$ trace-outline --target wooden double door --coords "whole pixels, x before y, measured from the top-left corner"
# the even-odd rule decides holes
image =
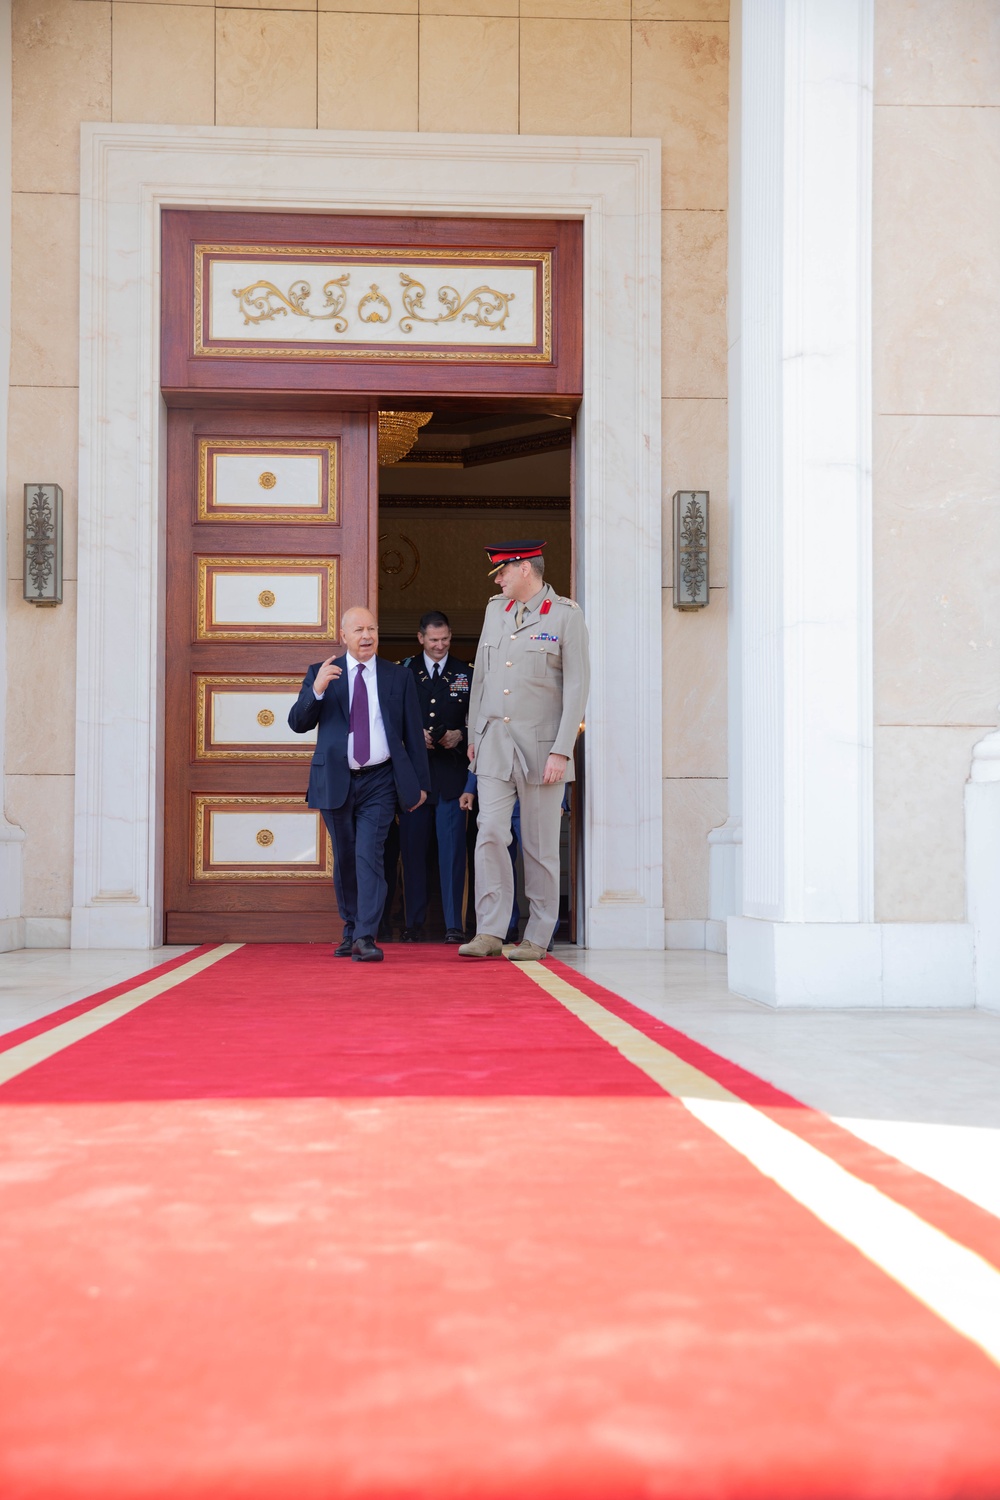
[[[172,409],[169,418],[167,533],[165,757],[165,942],[328,940],[340,930],[332,883],[333,853],[322,818],[303,801],[315,736],[295,736],[286,717],[308,665],[332,654],[344,608],[374,601],[374,529],[377,519],[377,416],[365,412],[216,411]]]

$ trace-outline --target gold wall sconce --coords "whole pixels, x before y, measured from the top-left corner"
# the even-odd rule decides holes
[[[63,492],[58,484],[37,482],[24,485],[23,599],[41,607],[54,607],[62,602],[63,576]]]
[[[673,496],[674,557],[673,607],[682,610],[694,610],[706,607],[710,603],[709,586],[709,544],[708,491],[677,491]]]

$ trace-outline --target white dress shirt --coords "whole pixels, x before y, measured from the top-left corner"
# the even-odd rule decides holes
[[[358,666],[363,667],[368,699],[370,734],[370,753],[366,765],[378,765],[391,759],[380,707],[377,685],[376,656],[365,663],[360,663],[348,652],[342,659],[342,669],[348,675],[348,699],[349,711],[353,700]],[[353,732],[348,733],[348,761],[351,769],[361,769],[354,755]],[[316,698],[321,701],[325,694],[315,693]]]
[[[433,679],[434,670],[435,666],[440,668],[439,677],[444,672],[448,658],[447,654],[440,662],[435,661],[427,655],[426,651],[423,651],[423,658],[428,675]]]

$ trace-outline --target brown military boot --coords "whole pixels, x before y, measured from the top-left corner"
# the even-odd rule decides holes
[[[459,946],[458,951],[459,956],[478,958],[485,958],[502,956],[502,943],[500,939],[488,934],[477,934],[472,940]]]
[[[548,956],[546,949],[525,939],[508,950],[505,956],[509,959],[519,962],[530,961],[543,961]]]

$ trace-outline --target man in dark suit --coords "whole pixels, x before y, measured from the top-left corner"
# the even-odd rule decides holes
[[[427,905],[427,859],[432,827],[436,830],[439,872],[447,942],[457,944],[463,942],[463,907],[466,872],[466,814],[460,803],[467,776],[467,718],[472,672],[468,664],[450,655],[451,630],[447,615],[431,610],[420,619],[417,636],[422,651],[402,662],[416,681],[430,770],[430,794],[425,804],[410,812],[401,813],[399,821],[406,923],[402,941],[423,942]]]
[[[430,783],[427,756],[415,683],[406,669],[377,658],[378,630],[373,614],[358,606],[344,613],[340,634],[348,652],[339,665],[335,656],[309,667],[297,700],[288,714],[291,730],[301,734],[318,726],[317,746],[311,763],[307,803],[321,812],[334,845],[337,901],[344,924],[344,935],[334,954],[358,961],[382,961],[384,954],[375,942],[386,894],[383,854],[387,832],[397,806],[411,811],[424,803]]]

